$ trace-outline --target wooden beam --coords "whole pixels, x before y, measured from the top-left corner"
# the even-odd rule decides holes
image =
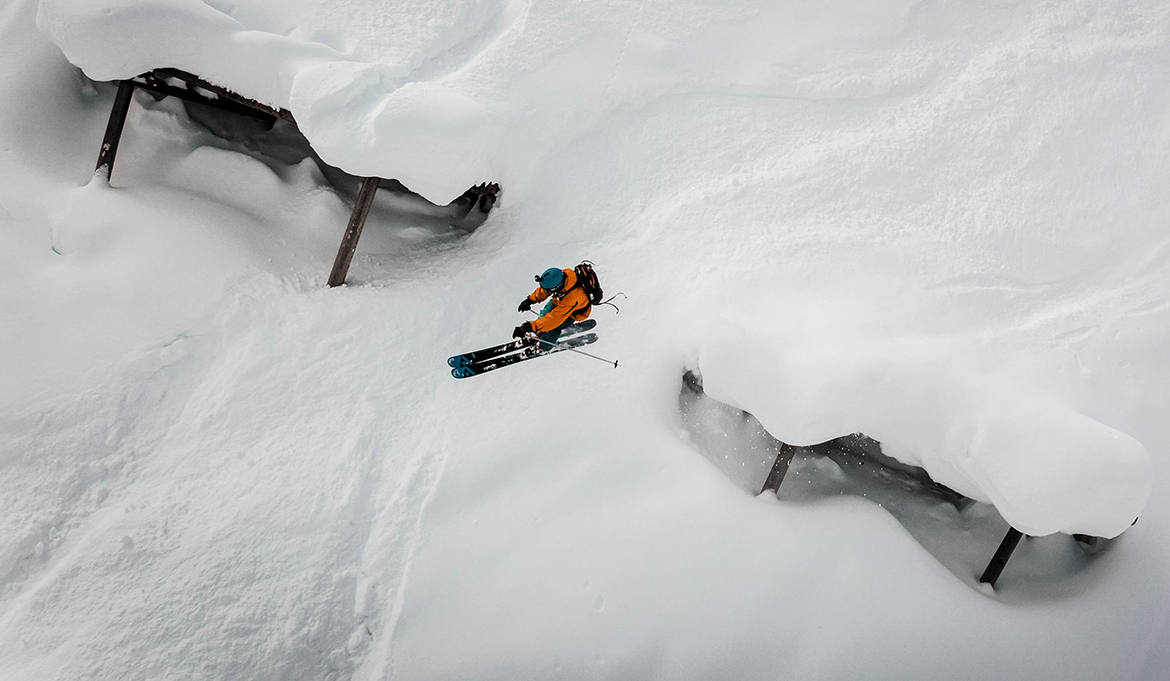
[[[95,168],[95,173],[103,173],[108,181],[111,175],[119,144],[133,95],[135,85],[129,80],[121,80],[119,84]]]
[[[1014,528],[1010,527],[997,550],[978,581],[994,586],[1010,557],[1024,534]]]
[[[134,85],[138,88],[154,92],[166,96],[172,96],[177,98],[264,121],[270,125],[276,120],[276,116],[256,108],[243,105],[226,98],[212,98],[202,95],[198,90],[174,86],[161,79],[141,76],[142,80],[135,80]]]
[[[328,280],[328,286],[335,287],[344,283],[351,262],[366,219],[370,210],[380,182],[380,178],[374,177],[368,177],[363,180],[356,200],[354,208]]]
[[[761,494],[769,490],[777,491],[782,483],[795,452],[796,448],[786,443],[781,443],[777,456],[766,480],[761,490]]]
[[[219,97],[260,112],[276,118],[280,118],[295,123],[292,113],[285,109],[277,109],[245,97],[229,90],[211,83],[187,72],[171,68],[156,69],[152,72],[158,79],[174,78],[184,82],[190,88],[198,88],[214,94]]]

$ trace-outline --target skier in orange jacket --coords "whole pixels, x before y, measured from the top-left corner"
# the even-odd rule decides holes
[[[540,284],[531,294],[520,303],[518,310],[522,312],[529,310],[535,304],[552,298],[545,306],[536,320],[525,322],[514,329],[513,338],[524,337],[531,333],[539,334],[542,339],[551,343],[555,342],[565,328],[575,322],[583,321],[590,316],[591,308],[589,297],[583,288],[578,285],[578,277],[574,269],[564,269],[550,268],[534,278]]]

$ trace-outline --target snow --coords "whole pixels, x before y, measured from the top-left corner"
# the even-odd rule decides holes
[[[0,9],[0,477],[0,678],[741,678],[1164,679],[1170,666],[1170,532],[1166,466],[1170,248],[1166,236],[1170,9],[1157,2],[834,2],[378,3],[20,0]],[[963,515],[899,491],[898,508],[859,496],[753,495],[712,462],[718,439],[695,440],[679,410],[681,375],[698,370],[710,397],[753,413],[774,437],[803,445],[860,430],[954,489],[986,503]],[[501,341],[524,316],[512,313],[537,271],[592,259],[608,293],[626,292],[620,315],[599,308],[597,355],[622,361],[619,369],[568,352],[459,382],[447,374],[446,356]],[[283,122],[271,131],[213,135],[225,119],[137,94],[110,185],[90,176],[114,92],[103,81],[170,65],[294,113],[312,151]],[[438,206],[401,192],[380,192],[345,288],[324,288],[357,181],[316,163],[313,153],[355,175],[394,177]],[[993,591],[974,581],[1005,519],[1025,532],[1121,535],[1099,555],[1083,557],[1065,534],[1025,539]],[[440,205],[488,179],[505,188],[490,218],[470,236]],[[785,485],[814,474],[835,485],[835,463],[800,459]]]
[[[708,393],[758,416],[765,427],[782,441],[803,446],[825,442],[846,433],[864,433],[882,442],[884,453],[925,469],[935,480],[971,498],[992,503],[1012,526],[1027,534],[1040,536],[1061,532],[1114,538],[1137,520],[1149,497],[1151,464],[1147,450],[1133,438],[1078,413],[1055,398],[1001,376],[963,373],[948,365],[950,356],[904,339],[851,344],[824,338],[777,347],[762,346],[745,333],[704,347],[699,359]]]
[[[800,71],[822,65],[839,44],[888,40],[904,27],[911,1],[851,2],[771,4],[748,0],[720,4],[687,2],[656,6],[639,3],[403,2],[390,7],[375,0],[350,1],[342,7],[306,1],[291,4],[266,0],[226,3],[191,0],[94,2],[74,0],[47,0],[39,5],[38,26],[60,46],[67,58],[96,80],[127,79],[162,65],[183,69],[270,105],[289,109],[324,160],[360,176],[394,177],[437,204],[447,203],[473,184],[494,179],[518,197],[526,196],[544,159],[607,114],[664,93],[731,90],[740,96],[852,97],[871,84],[809,82]]]

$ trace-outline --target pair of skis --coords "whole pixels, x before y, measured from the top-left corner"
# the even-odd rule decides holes
[[[590,344],[599,339],[595,333],[585,333],[596,326],[596,320],[589,319],[566,327],[555,344],[551,344],[546,341],[519,339],[506,343],[476,351],[450,357],[447,362],[452,368],[451,374],[456,378],[466,378],[474,376],[522,361]]]

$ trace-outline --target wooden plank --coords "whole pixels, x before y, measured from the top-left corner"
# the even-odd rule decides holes
[[[252,107],[245,106],[225,98],[215,99],[207,97],[192,89],[178,87],[156,78],[145,78],[141,81],[135,80],[134,85],[138,88],[181,99],[264,121],[270,124],[276,120],[276,116]]]
[[[980,578],[979,582],[994,586],[1010,557],[1024,534],[1012,527],[1007,532],[999,547]]]
[[[128,80],[119,81],[118,89],[110,115],[95,169],[95,173],[103,173],[108,181],[111,175],[118,148],[135,87],[134,83]]]
[[[355,202],[354,208],[328,280],[328,286],[335,287],[344,283],[351,262],[366,219],[370,210],[380,182],[380,178],[370,177],[364,179]]]
[[[217,96],[276,118],[280,118],[295,123],[292,113],[288,110],[274,108],[243,96],[224,88],[211,83],[187,72],[171,68],[156,69],[152,72],[157,77],[164,80],[168,77],[175,78],[184,82],[191,88],[197,87],[213,93]]]
[[[782,483],[795,452],[796,448],[786,443],[781,443],[777,456],[766,480],[761,490],[761,494],[770,490],[777,491]]]

